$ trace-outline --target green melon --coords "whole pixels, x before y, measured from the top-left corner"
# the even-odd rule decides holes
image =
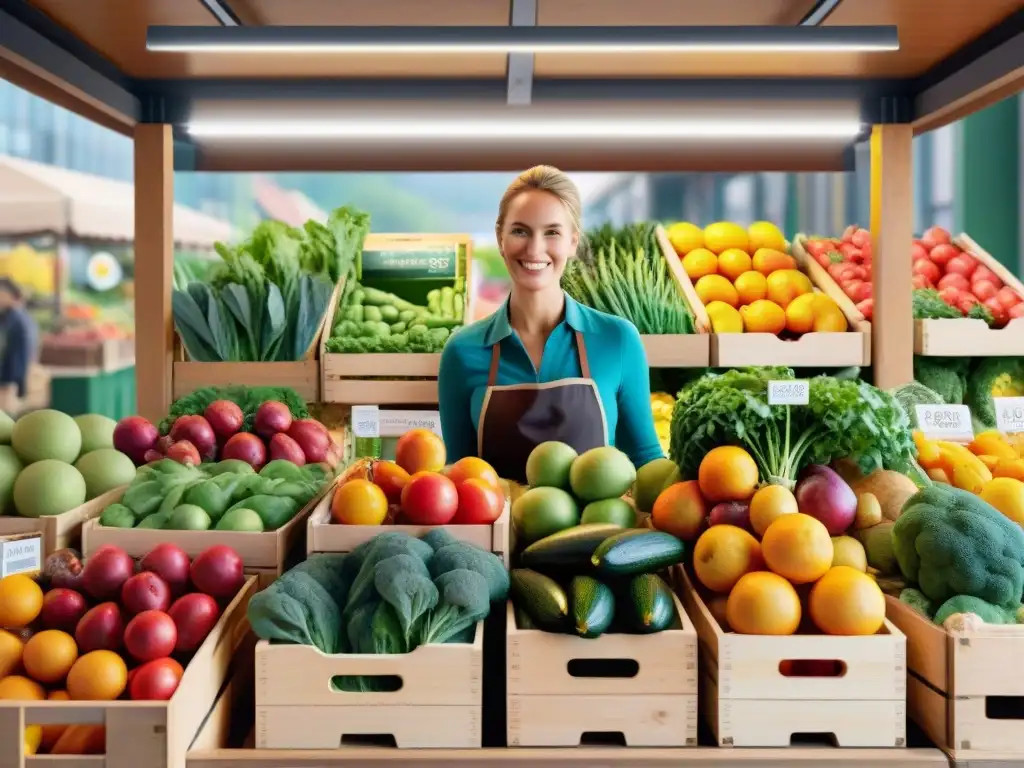
[[[9,445],[11,441],[11,438],[15,422],[6,412],[0,411],[0,444]]]
[[[570,483],[573,494],[582,501],[587,502],[620,497],[629,491],[636,479],[636,471],[628,456],[611,445],[592,449],[582,454],[573,462],[570,473]]]
[[[15,507],[21,516],[35,518],[62,514],[83,504],[86,499],[86,483],[81,473],[71,464],[52,459],[45,459],[35,462],[24,468],[14,482],[13,497]]]
[[[527,484],[531,487],[551,487],[568,490],[570,469],[578,454],[572,447],[564,443],[556,441],[547,441],[537,445],[531,452],[527,460],[525,469]]]
[[[82,436],[81,455],[87,454],[98,449],[114,447],[113,436],[117,422],[110,418],[99,414],[87,414],[74,417],[74,421],[78,424]]]
[[[131,483],[136,477],[136,467],[127,455],[112,448],[98,448],[82,456],[74,465],[82,475],[85,480],[87,492],[87,499],[92,499],[118,487]]]
[[[13,488],[17,477],[23,468],[23,464],[13,449],[8,445],[0,445],[0,514],[14,513],[12,501]]]
[[[524,544],[528,544],[565,529],[579,524],[580,514],[576,502],[570,494],[558,488],[550,487],[536,487],[528,490],[518,497],[512,506],[512,517],[516,521],[517,533]]]
[[[637,508],[643,512],[650,512],[657,498],[665,486],[666,480],[672,475],[678,476],[678,466],[668,458],[659,458],[651,461],[639,468],[633,490],[633,495]]]
[[[79,426],[72,417],[62,412],[51,409],[44,409],[26,414],[17,420],[12,431],[11,444],[21,460],[27,464],[44,460],[55,460],[69,465],[76,461],[81,452],[82,436]]]

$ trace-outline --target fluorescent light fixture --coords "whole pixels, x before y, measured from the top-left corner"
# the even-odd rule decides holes
[[[386,119],[354,116],[350,118],[322,119],[198,119],[187,124],[186,131],[197,140],[256,140],[383,141],[410,142],[462,140],[471,143],[577,140],[723,141],[852,140],[862,132],[862,123],[855,119],[750,119],[746,120],[665,118],[609,119],[474,119],[470,117]]]
[[[320,27],[248,26],[220,27],[150,26],[147,32],[147,50],[159,52],[194,52],[228,54],[288,54],[361,53],[414,54],[547,53],[578,54],[724,52],[772,53],[776,52],[809,53],[893,51],[900,49],[896,26],[796,26],[556,27],[548,26],[494,27]]]

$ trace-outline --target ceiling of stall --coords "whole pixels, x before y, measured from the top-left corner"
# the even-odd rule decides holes
[[[848,0],[829,16],[824,25],[898,25],[901,49],[893,52],[829,54],[670,53],[587,56],[537,55],[535,63],[536,78],[581,77],[829,77],[902,78],[920,75],[1024,6],[1024,0]],[[350,77],[499,78],[505,75],[507,57],[503,54],[404,55],[386,54],[252,55],[197,53],[150,53],[144,45],[149,25],[212,26],[219,24],[199,0],[29,0],[34,5],[133,78],[278,77]],[[245,25],[295,26],[299,25],[506,26],[510,18],[510,0],[228,0],[228,4]],[[794,25],[815,5],[812,0],[640,0],[538,0],[537,21],[542,26]]]

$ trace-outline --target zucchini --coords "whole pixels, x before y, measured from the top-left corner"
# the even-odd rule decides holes
[[[684,554],[684,545],[679,539],[666,532],[643,529],[631,529],[612,535],[597,548],[591,558],[591,563],[602,573],[610,575],[627,576],[655,572],[667,567],[681,562]]]
[[[518,607],[528,614],[538,628],[554,631],[562,631],[565,627],[569,611],[568,598],[561,586],[552,579],[534,570],[523,568],[512,569],[510,574],[511,590]]]
[[[537,628],[534,624],[532,619],[529,614],[517,606],[514,606],[514,612],[515,628],[521,630],[536,630]]]
[[[629,583],[623,611],[625,615],[625,623],[634,631],[645,634],[658,632],[668,629],[674,623],[676,611],[672,592],[668,585],[657,574],[642,574],[632,578]]]
[[[524,567],[538,570],[555,572],[589,570],[592,556],[602,542],[614,534],[624,530],[619,526],[607,523],[591,523],[571,527],[547,536],[532,543],[524,549],[520,555],[520,562]]]
[[[577,576],[572,579],[570,586],[573,620],[573,627],[577,635],[583,638],[595,638],[608,630],[615,616],[615,600],[611,588],[590,576]]]

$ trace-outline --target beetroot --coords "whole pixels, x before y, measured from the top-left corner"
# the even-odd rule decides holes
[[[195,466],[199,465],[202,461],[200,454],[196,447],[189,440],[179,440],[172,445],[168,450],[165,457],[184,465]]]
[[[80,655],[96,650],[104,650],[117,651],[121,646],[124,630],[123,618],[119,606],[113,602],[104,602],[90,609],[82,618],[76,627],[74,636]]]
[[[143,662],[170,656],[174,651],[177,641],[177,631],[174,621],[167,613],[157,610],[147,610],[133,617],[125,628],[123,639],[126,650],[137,660]]]
[[[217,602],[209,595],[197,592],[184,595],[174,602],[168,612],[175,623],[177,630],[177,638],[176,652],[182,653],[194,651],[200,646],[217,622],[220,612]]]
[[[146,571],[134,575],[125,582],[121,591],[121,604],[129,614],[137,614],[149,610],[166,611],[171,601],[170,587],[157,574]]]
[[[252,466],[257,471],[265,465],[267,458],[266,448],[258,436],[252,433],[240,432],[229,438],[225,444],[221,453],[221,459],[235,459],[243,461]]]
[[[177,545],[169,543],[162,543],[157,546],[144,557],[140,564],[140,570],[157,574],[168,586],[172,596],[177,596],[185,593],[189,579],[190,560],[187,554]]]
[[[187,441],[195,447],[202,460],[212,460],[216,454],[216,436],[209,422],[201,415],[185,415],[176,419],[169,434],[174,442]]]
[[[830,468],[825,466],[814,466],[803,473],[796,487],[795,494],[799,511],[804,514],[814,517],[824,524],[831,536],[840,536],[852,525],[856,514],[857,496],[843,478]]]
[[[115,427],[113,435],[113,444],[115,449],[129,456],[137,466],[145,463],[144,456],[147,451],[153,448],[159,437],[159,433],[156,427],[147,420],[140,416],[129,416],[120,420]]]
[[[56,588],[48,591],[45,595],[40,615],[41,624],[47,629],[61,630],[72,634],[81,619],[86,614],[88,607],[86,600],[80,593],[72,589],[64,588]]]
[[[94,598],[98,600],[116,599],[120,594],[122,586],[135,572],[134,561],[125,551],[113,545],[103,545],[88,558],[83,571],[83,581],[86,591]]]
[[[299,445],[294,439],[283,433],[277,433],[271,438],[269,444],[269,456],[271,460],[287,460],[299,466],[304,465],[306,461],[304,453]]]
[[[232,598],[241,588],[245,580],[242,560],[235,550],[225,545],[214,545],[201,552],[193,561],[190,572],[191,581],[197,590],[215,598]]]
[[[229,400],[218,400],[211,403],[204,411],[204,416],[219,440],[225,440],[241,430],[244,420],[243,412],[237,404]]]
[[[292,416],[290,410],[285,404],[278,401],[266,401],[260,405],[256,412],[254,419],[253,431],[268,441],[275,434],[288,431],[292,423]]]
[[[287,433],[301,448],[307,462],[312,463],[317,463],[326,461],[332,442],[328,430],[319,422],[313,419],[301,419],[293,421]]]

